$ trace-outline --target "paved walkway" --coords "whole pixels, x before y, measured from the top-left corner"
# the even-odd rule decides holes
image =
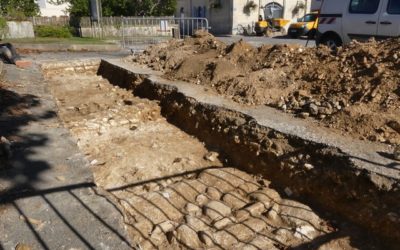
[[[98,190],[93,182],[93,178],[87,160],[79,151],[68,130],[63,127],[56,114],[56,106],[52,98],[46,89],[46,85],[39,70],[35,65],[29,69],[18,69],[13,65],[5,65],[5,79],[12,83],[12,91],[7,91],[7,95],[19,101],[7,102],[8,107],[0,106],[0,135],[8,138],[12,143],[13,156],[10,162],[11,168],[0,172],[0,249],[14,249],[17,245],[21,246],[26,245],[32,249],[130,249],[129,244],[126,238],[121,214],[115,206],[106,198],[100,195]],[[7,114],[4,109],[12,107],[18,111],[12,115]],[[26,112],[20,109],[26,106]]]

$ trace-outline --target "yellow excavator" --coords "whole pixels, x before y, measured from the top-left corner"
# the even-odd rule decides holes
[[[290,20],[286,20],[281,18],[274,18],[264,19],[260,14],[258,20],[255,24],[255,32],[257,36],[263,36],[263,35],[267,36],[271,36],[272,34],[277,32],[284,33],[286,32],[284,28],[284,26],[290,22]]]

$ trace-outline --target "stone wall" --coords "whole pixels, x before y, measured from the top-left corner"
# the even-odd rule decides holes
[[[35,38],[34,31],[32,22],[26,21],[19,22],[13,21],[9,21],[7,22],[8,30],[8,34],[5,36],[8,38]]]

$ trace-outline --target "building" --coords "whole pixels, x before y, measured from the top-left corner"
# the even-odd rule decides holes
[[[311,11],[311,6],[316,9],[320,0],[238,0],[178,0],[176,16],[197,17],[204,17],[208,19],[211,28],[211,32],[215,34],[237,34],[239,25],[245,27],[253,25],[258,20],[258,16],[261,15],[265,18],[269,17],[282,18],[293,21]],[[246,12],[245,7],[251,5],[255,7]]]
[[[39,5],[41,16],[47,17],[60,16],[64,16],[68,15],[67,10],[68,4],[56,5],[50,3],[49,0],[36,0],[37,4]]]

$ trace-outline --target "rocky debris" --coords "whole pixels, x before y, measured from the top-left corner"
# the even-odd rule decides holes
[[[219,190],[213,187],[207,187],[206,192],[207,196],[214,200],[219,200],[221,198],[222,194]]]
[[[260,185],[256,183],[250,182],[246,182],[238,186],[238,192],[252,193],[253,192],[259,189],[260,189]]]
[[[215,221],[220,219],[231,214],[231,208],[223,203],[219,201],[211,201],[205,205],[203,209],[204,209],[204,214],[210,218]]]
[[[220,247],[224,249],[232,249],[237,247],[266,249],[283,248],[307,242],[317,237],[329,232],[328,224],[317,215],[307,206],[298,202],[281,198],[276,191],[267,187],[269,182],[257,180],[241,171],[230,168],[212,169],[213,176],[222,176],[234,173],[247,183],[249,187],[258,186],[258,190],[252,188],[240,190],[236,189],[225,192],[221,191],[225,186],[225,182],[212,182],[215,186],[200,187],[200,184],[192,185],[201,192],[192,192],[185,183],[203,183],[209,176],[210,170],[205,170],[197,176],[197,179],[181,179],[176,182],[157,191],[150,191],[134,198],[127,199],[128,204],[122,203],[124,207],[135,220],[134,226],[141,236],[136,235],[136,240],[144,247],[149,241],[158,246],[177,248],[181,247],[194,249]],[[162,193],[169,193],[169,199],[163,198]],[[245,183],[241,182],[233,186],[239,186]],[[170,201],[173,205],[166,203],[166,200]],[[267,185],[259,185],[266,182]],[[215,193],[213,196],[208,193]]]
[[[0,138],[0,170],[4,169],[8,167],[8,162],[10,158],[12,155],[11,146],[11,142],[6,138],[2,136]]]
[[[209,152],[203,157],[207,160],[213,162],[217,161],[219,154],[216,152]]]
[[[177,223],[167,220],[169,221],[165,221],[155,226],[151,233],[151,237],[152,239],[158,241],[156,242],[161,242],[165,240],[167,240],[166,235],[169,233],[174,231],[174,230],[177,225]]]
[[[205,205],[208,201],[209,200],[206,195],[202,194],[199,194],[196,198],[196,200],[197,204],[201,206]]]
[[[248,250],[253,249],[273,250],[278,249],[275,245],[273,240],[267,236],[264,236],[260,235],[256,237],[251,241],[247,244],[243,244],[243,247],[238,246],[237,250],[238,249],[244,249]]]
[[[239,193],[234,191],[231,191],[223,195],[222,200],[223,201],[227,204],[234,209],[238,209],[243,207],[247,205],[249,203],[248,199],[244,198]]]
[[[213,235],[212,233],[208,231],[209,232],[205,231],[200,231],[198,234],[200,240],[205,246],[210,247],[214,245],[214,240],[212,235]]]
[[[225,230],[222,230],[218,231],[213,234],[213,238],[215,241],[215,243],[225,249],[234,249],[233,246],[238,243],[238,240],[235,234],[232,233]]]
[[[227,46],[210,35],[184,39],[184,41],[170,41],[165,44],[156,45],[148,49],[142,54],[127,58],[125,60],[165,72],[166,78],[181,80],[210,87],[219,93],[237,102],[252,105],[268,105],[303,118],[313,117],[326,127],[340,130],[343,134],[349,134],[357,138],[392,144],[400,144],[400,133],[390,125],[400,124],[400,91],[398,86],[399,38],[395,38],[377,42],[372,40],[367,43],[354,42],[334,53],[327,48],[307,48],[291,45],[265,45],[257,49],[242,41]]]
[[[129,204],[124,205],[130,215],[137,221],[134,225],[137,231],[141,232],[144,236],[137,238],[142,246],[146,245],[145,242],[153,242],[159,246],[177,248],[206,248],[221,247],[225,249],[232,249],[238,247],[245,249],[251,249],[255,248],[266,249],[284,248],[308,242],[315,238],[330,232],[328,224],[317,215],[307,206],[296,201],[284,199],[274,190],[267,187],[269,181],[257,179],[241,171],[231,168],[219,168],[221,169],[204,170],[194,179],[188,180],[182,179],[158,190],[143,194],[134,199],[129,199]],[[198,184],[196,188],[200,192],[191,192],[184,183],[205,183],[211,172],[215,176],[223,176],[233,173],[245,182],[232,182],[236,187],[248,183],[242,190],[234,189],[226,192],[222,191],[226,183],[222,182],[211,182],[214,186],[203,187]],[[164,201],[162,193],[170,193],[168,200],[174,205],[172,206]]]
[[[193,229],[188,226],[183,224],[184,225],[179,226],[176,230],[175,236],[178,242],[189,248],[193,249],[200,248],[202,244],[201,243],[199,238],[198,237],[197,233]]]
[[[248,211],[251,216],[258,217],[268,209],[262,202],[257,202],[255,203],[250,205],[244,208],[247,212]]]
[[[315,214],[311,208],[303,204],[296,201],[290,200],[283,200],[280,204],[280,212],[279,214],[283,221],[292,226],[298,228],[304,226],[310,226],[314,228],[314,231],[322,229],[320,223],[320,218]]]
[[[185,216],[185,221],[188,226],[197,231],[202,231],[210,229],[209,224],[209,222],[204,218],[187,215]]]
[[[191,215],[197,215],[201,214],[201,208],[198,206],[192,203],[187,203],[185,207],[186,212]]]
[[[265,215],[270,221],[275,222],[279,222],[280,218],[279,214],[280,212],[280,208],[279,204],[275,203],[267,212]]]
[[[281,202],[281,198],[279,194],[275,190],[267,188],[262,188],[264,189],[258,190],[249,194],[249,198],[252,200],[258,201],[263,203],[266,207],[270,207],[275,203],[279,203]]]
[[[394,159],[400,161],[400,145],[397,145],[394,149],[393,155]]]
[[[218,230],[220,230],[235,222],[235,218],[234,217],[230,217],[228,218],[223,218],[219,220],[214,223],[213,224],[214,227]]]

